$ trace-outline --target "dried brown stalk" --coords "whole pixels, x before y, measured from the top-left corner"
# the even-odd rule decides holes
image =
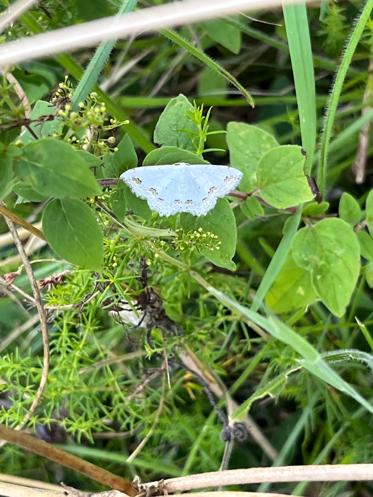
[[[369,481],[373,481],[373,464],[343,464],[339,465],[322,465],[269,467],[229,470],[198,474],[165,480],[160,482],[152,482],[144,484],[140,487],[145,491],[149,488],[162,488],[164,492],[171,493],[181,492],[196,489],[233,485],[237,485],[268,482],[272,483],[279,482],[322,481],[360,481],[364,480]]]
[[[130,481],[114,474],[89,462],[55,447],[53,445],[22,432],[17,431],[0,424],[0,438],[5,440],[35,454],[39,455],[87,476],[93,480],[114,489],[122,491],[131,496],[135,495],[135,490]]]

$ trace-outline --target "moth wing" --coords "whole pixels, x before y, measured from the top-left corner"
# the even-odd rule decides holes
[[[195,167],[192,165],[190,167],[195,182],[200,190],[207,196],[214,196],[218,198],[226,195],[237,187],[243,176],[242,172],[230,166],[216,165],[206,165]]]
[[[163,166],[149,166],[145,167],[139,167],[127,170],[120,177],[130,188],[133,192],[133,193],[141,198],[146,199],[153,194],[158,194],[160,189],[167,187],[167,184],[170,180],[170,175],[164,171]]]
[[[220,166],[205,164],[178,164],[176,165],[167,165],[140,167],[129,170],[122,174],[121,178],[131,189],[135,195],[146,200],[150,208],[162,215],[167,216],[181,212],[187,212],[197,216],[204,215],[215,206],[217,199],[229,193],[238,185],[242,177],[241,171],[228,166]]]
[[[170,195],[172,197],[179,182],[179,173],[173,165],[162,165],[160,166],[150,166],[133,168],[123,173],[120,177],[130,188],[135,195],[147,201],[150,208],[162,215],[170,215],[178,211],[172,212],[170,201]]]

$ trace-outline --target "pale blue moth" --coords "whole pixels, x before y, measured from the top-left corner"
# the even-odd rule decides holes
[[[147,201],[150,208],[164,217],[183,212],[198,216],[206,215],[216,205],[217,199],[228,194],[237,187],[243,176],[242,172],[230,166],[205,164],[176,163],[171,165],[162,165],[138,167],[125,171],[120,177],[129,187],[136,196]]]

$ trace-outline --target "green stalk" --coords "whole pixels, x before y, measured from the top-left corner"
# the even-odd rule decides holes
[[[329,147],[338,105],[343,87],[344,80],[352,60],[353,55],[363,33],[365,26],[369,19],[373,8],[373,0],[367,0],[367,1],[360,14],[350,36],[339,67],[337,71],[333,87],[327,104],[323,130],[320,143],[320,159],[317,179],[319,188],[322,194],[325,194],[327,174],[327,167]]]
[[[282,268],[288,254],[290,250],[293,239],[297,231],[301,217],[302,209],[300,206],[296,213],[288,220],[288,224],[286,225],[284,235],[264,275],[258,288],[254,299],[251,308],[252,311],[257,311],[260,307],[266,295]]]

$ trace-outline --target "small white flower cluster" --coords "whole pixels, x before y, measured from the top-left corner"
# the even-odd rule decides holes
[[[181,252],[188,250],[192,250],[197,249],[197,250],[206,249],[216,251],[220,250],[221,242],[218,236],[210,231],[204,231],[201,227],[196,230],[190,231],[185,231],[181,229],[177,229],[176,232],[177,237],[174,241],[175,247]]]
[[[71,100],[73,90],[70,83],[66,77],[64,82],[60,83],[58,88],[51,100],[57,109],[57,116],[63,123],[65,128],[69,130],[64,137],[65,140],[78,148],[85,150],[91,149],[94,154],[100,156],[110,151],[117,151],[118,149],[112,146],[117,142],[115,136],[111,135],[106,138],[100,137],[130,121],[119,122],[116,118],[109,118],[105,102],[100,102],[96,92],[91,92],[85,101],[79,103],[79,110],[72,109]],[[60,137],[57,132],[54,137]]]

